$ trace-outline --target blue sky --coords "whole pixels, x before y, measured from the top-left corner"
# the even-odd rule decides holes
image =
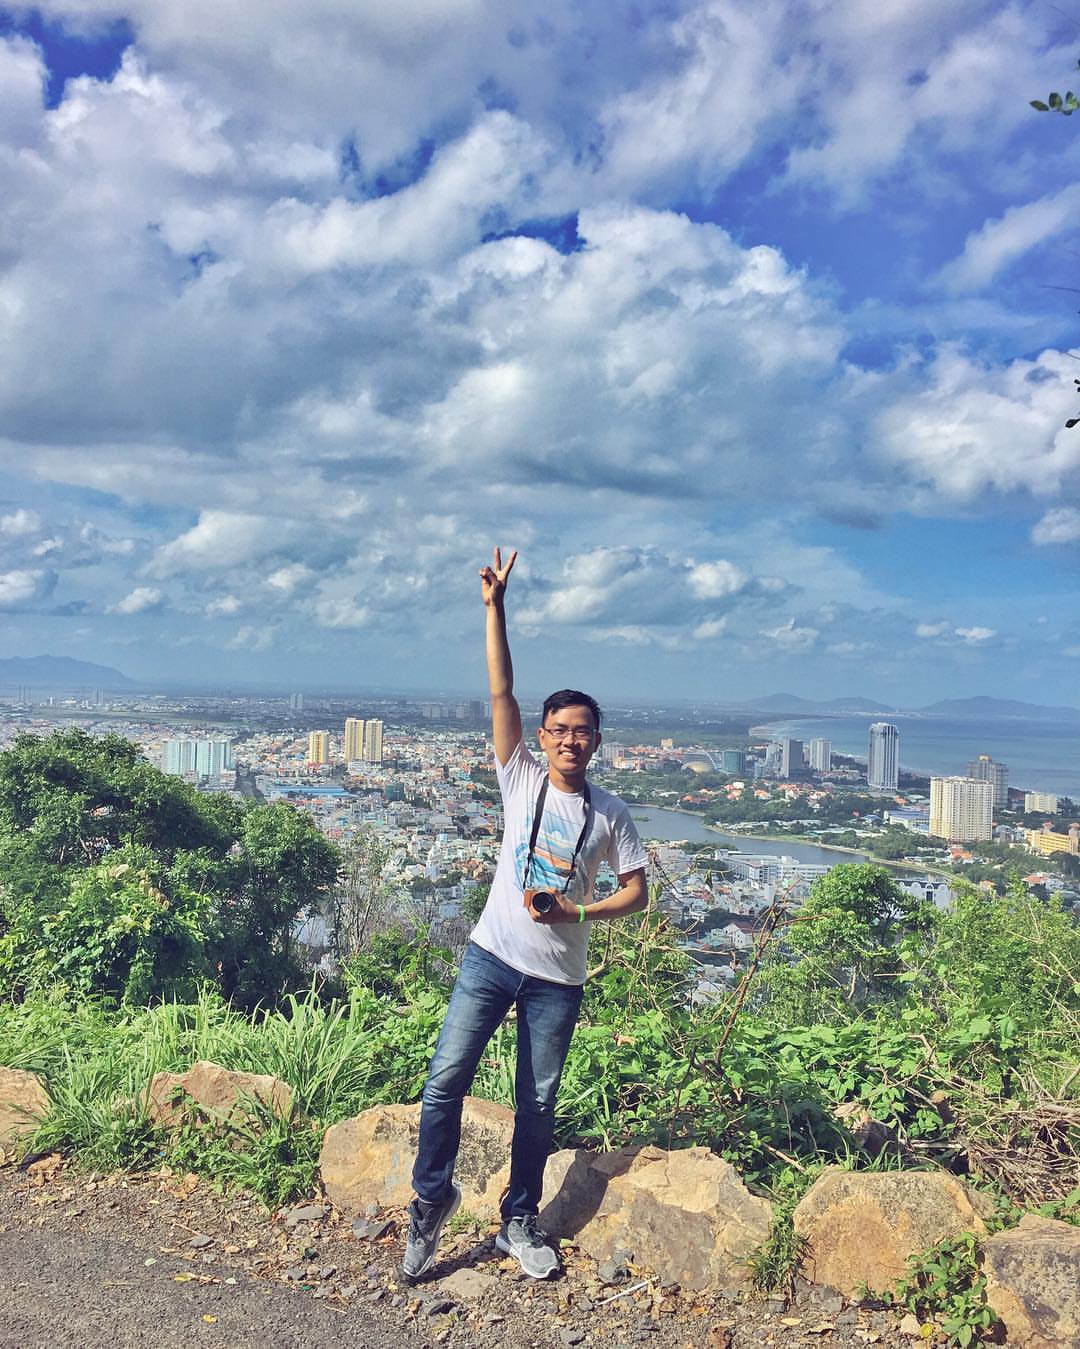
[[[783,688],[812,697],[856,693],[904,705],[969,694],[1079,703],[1080,432],[1063,426],[1079,410],[1080,286],[1080,122],[1033,112],[1028,100],[1068,86],[1080,54],[1080,25],[1052,6],[918,0],[668,0],[664,3],[316,0],[302,8],[276,0],[52,0],[0,15],[0,655],[55,653],[106,662],[144,679],[478,690],[484,684],[476,573],[495,543],[522,550],[509,604],[522,688],[577,683],[614,697],[737,699]]]

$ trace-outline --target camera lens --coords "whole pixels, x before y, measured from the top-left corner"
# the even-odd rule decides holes
[[[549,891],[538,891],[533,895],[532,902],[532,907],[537,913],[545,914],[551,911],[555,906],[556,902],[554,894]]]

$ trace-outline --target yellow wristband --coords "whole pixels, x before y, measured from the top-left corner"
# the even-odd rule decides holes
[[[580,923],[584,922],[586,917],[585,906],[579,903],[577,906],[578,910],[578,922]]]

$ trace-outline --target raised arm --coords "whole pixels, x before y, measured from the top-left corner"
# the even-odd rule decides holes
[[[513,670],[506,630],[504,599],[507,580],[517,557],[517,551],[512,551],[504,567],[499,548],[494,548],[493,566],[481,567],[482,598],[486,608],[486,650],[495,752],[500,764],[506,763],[522,739],[522,724],[519,706],[513,694]]]

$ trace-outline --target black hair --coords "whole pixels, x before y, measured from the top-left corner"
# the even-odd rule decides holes
[[[549,695],[544,701],[541,718],[541,724],[545,723],[549,714],[573,706],[586,706],[592,714],[595,730],[599,732],[601,724],[601,710],[595,699],[579,690],[563,689]]]

